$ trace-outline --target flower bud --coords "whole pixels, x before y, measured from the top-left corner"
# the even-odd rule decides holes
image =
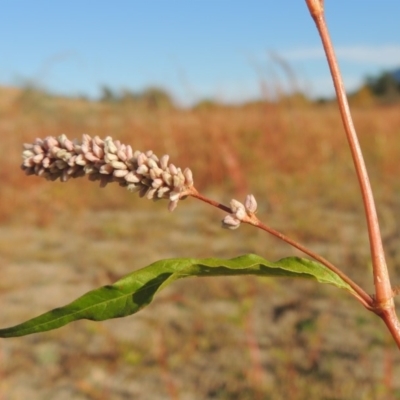
[[[166,170],[168,167],[169,155],[163,155],[160,159],[160,165],[163,170]]]
[[[177,168],[174,164],[170,164],[169,166],[169,170],[172,176],[173,175],[174,175],[178,173],[178,169]]]
[[[174,210],[177,206],[179,200],[173,200],[175,201],[170,201],[168,207],[168,209],[170,212],[174,211]]]
[[[246,196],[245,205],[246,211],[250,213],[255,213],[257,209],[257,202],[255,198],[252,194]]]
[[[133,156],[133,151],[131,146],[129,145],[127,145],[126,148],[125,152],[126,154],[127,160],[130,160]]]
[[[111,137],[107,136],[109,137],[106,137],[104,146],[106,154],[107,153],[109,153],[116,154],[118,150],[116,145],[114,143]]]
[[[44,152],[43,148],[42,147],[38,145],[34,145],[32,149],[35,154],[40,154]]]
[[[171,201],[175,201],[179,200],[180,196],[180,191],[173,190],[170,194],[169,197]]]
[[[110,153],[106,153],[104,159],[105,162],[108,163],[112,163],[110,162],[114,161],[118,160],[118,156],[114,154]]]
[[[104,152],[103,148],[101,148],[98,144],[93,141],[92,146],[92,151],[94,155],[100,159],[102,159],[104,156]]]
[[[86,152],[84,156],[86,160],[90,161],[91,162],[99,161],[99,158],[93,153],[89,151],[87,152]]]
[[[128,170],[124,169],[126,170],[120,169],[116,169],[115,171],[114,169],[113,176],[114,176],[118,178],[122,178],[126,176],[128,174]]]
[[[126,170],[127,168],[126,164],[120,161],[112,161],[111,164],[113,168],[118,169]]]
[[[132,183],[136,183],[140,182],[140,178],[137,177],[133,171],[131,171],[124,177],[127,182]]]
[[[238,208],[234,214],[237,219],[241,221],[245,218],[247,214],[245,208],[243,207],[239,207],[241,208]]]
[[[84,158],[83,154],[79,154],[76,156],[75,163],[82,166],[86,165],[87,162],[86,161]]]
[[[113,173],[114,170],[111,164],[105,164],[101,166],[99,171],[101,175],[102,174],[109,174]]]
[[[118,158],[122,161],[126,161],[127,159],[127,157],[126,152],[121,149],[119,150],[118,150],[117,154]]]
[[[149,169],[145,164],[143,164],[139,166],[136,171],[139,174],[144,175],[148,173]]]
[[[230,214],[226,216],[225,217],[222,221],[222,227],[226,229],[230,229],[232,230],[237,229],[240,225],[241,222],[236,218]]]
[[[192,171],[188,168],[186,168],[183,173],[185,177],[186,183],[187,185],[192,186],[194,184]]]

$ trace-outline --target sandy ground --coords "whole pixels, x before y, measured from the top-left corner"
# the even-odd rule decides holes
[[[392,399],[400,397],[400,355],[382,323],[347,294],[332,287],[302,280],[241,278],[188,279],[177,282],[162,292],[148,308],[131,317],[103,322],[79,321],[55,331],[0,341],[0,400],[35,399],[41,400],[162,399],[196,400],[213,399]],[[167,212],[164,203],[139,208],[138,201],[130,211],[105,211],[61,214],[43,226],[29,224],[29,216],[0,228],[1,303],[0,326],[7,327],[69,302],[89,290],[112,282],[124,275],[161,258],[180,257],[233,257],[251,251],[272,260],[300,254],[249,226],[233,232],[221,229],[219,222],[224,214],[188,199],[172,215]],[[371,287],[368,266],[368,243],[365,235],[356,233],[364,226],[353,212],[324,213],[323,232],[330,232],[330,239],[310,230],[304,238],[307,245],[345,267],[346,271],[361,283]],[[295,234],[301,227],[280,213],[269,215],[260,207],[272,225]],[[397,243],[397,231],[386,235]],[[308,206],[299,204],[300,213]]]

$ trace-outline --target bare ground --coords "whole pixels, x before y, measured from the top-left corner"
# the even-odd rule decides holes
[[[33,399],[48,400],[157,399],[199,400],[206,399],[400,399],[400,355],[382,323],[347,294],[332,287],[302,280],[242,278],[187,279],[178,282],[162,292],[148,308],[131,317],[103,322],[78,321],[56,331],[0,341],[0,400]],[[29,223],[29,215],[21,214],[20,220],[0,228],[1,300],[0,327],[10,326],[67,303],[89,290],[112,282],[126,274],[161,258],[180,257],[232,257],[252,251],[272,260],[299,253],[246,225],[233,232],[220,229],[219,222],[223,215],[192,200],[183,201],[172,215],[167,212],[164,203],[142,205],[143,200],[135,199],[132,210],[62,213],[43,226]],[[352,211],[332,211],[316,207],[307,223],[308,229],[300,240],[340,265],[359,282],[371,288],[367,241],[361,216]],[[295,235],[303,226],[281,212],[267,212],[261,205],[261,215],[275,227]],[[398,236],[396,228],[390,228],[386,235],[392,264],[396,265]],[[398,214],[397,206],[386,207],[386,219],[391,220]],[[309,205],[298,204],[292,211],[301,215],[309,211]]]

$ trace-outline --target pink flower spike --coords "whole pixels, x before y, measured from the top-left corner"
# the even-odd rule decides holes
[[[37,175],[53,181],[58,179],[62,181],[87,175],[91,181],[100,181],[100,185],[104,187],[109,183],[115,182],[131,191],[138,191],[141,197],[145,196],[150,199],[158,199],[162,198],[169,199],[169,210],[174,210],[181,199],[187,197],[186,192],[193,184],[193,175],[189,168],[183,170],[169,163],[169,155],[163,155],[160,160],[151,150],[144,152],[137,151],[133,152],[131,146],[123,144],[119,140],[114,140],[109,136],[104,140],[84,134],[81,143],[77,140],[72,141],[68,139],[66,135],[62,134],[56,138],[49,136],[44,139],[37,138],[32,144],[25,144],[22,156],[23,160],[21,166],[27,175]]]

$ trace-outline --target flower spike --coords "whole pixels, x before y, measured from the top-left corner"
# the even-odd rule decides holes
[[[130,191],[138,191],[140,196],[155,200],[163,198],[170,200],[169,210],[174,211],[180,199],[186,196],[188,192],[193,186],[193,175],[190,169],[182,170],[169,162],[169,155],[164,155],[159,159],[151,150],[144,153],[139,151],[133,152],[131,146],[126,146],[108,136],[103,140],[97,136],[93,138],[88,135],[83,135],[82,143],[71,141],[63,134],[57,138],[49,136],[44,139],[37,138],[33,144],[24,144],[24,150],[22,154],[23,160],[21,167],[27,175],[36,175],[52,181],[59,179],[64,182],[70,179],[88,175],[90,180],[99,180],[102,187],[112,182],[116,182]]]

